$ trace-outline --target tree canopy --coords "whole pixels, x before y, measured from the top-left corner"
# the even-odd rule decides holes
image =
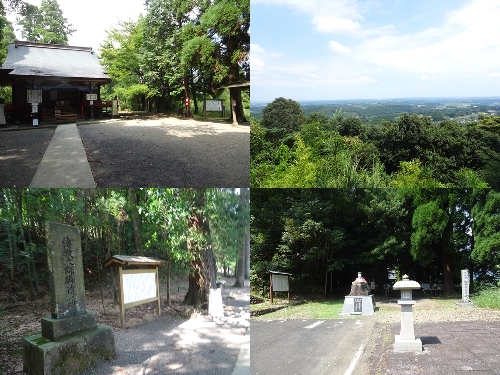
[[[278,98],[263,108],[261,120],[251,119],[251,185],[257,187],[303,187],[310,186],[335,188],[352,187],[487,187],[500,188],[500,181],[497,171],[500,164],[500,135],[497,116],[482,115],[480,121],[461,124],[447,118],[436,123],[426,116],[404,113],[391,121],[384,121],[380,124],[364,124],[358,117],[345,117],[340,110],[328,117],[321,113],[315,113],[305,116],[299,104],[291,99]]]
[[[39,288],[39,284],[48,282],[45,225],[48,220],[79,227],[82,234],[82,248],[85,276],[88,282],[96,282],[106,271],[102,270],[102,263],[113,254],[151,256],[169,260],[174,274],[189,276],[193,280],[185,302],[198,306],[206,300],[206,288],[214,286],[217,269],[226,272],[235,271],[237,261],[242,255],[243,240],[248,230],[248,197],[242,201],[239,192],[234,189],[16,189],[0,189],[0,269],[11,277],[30,285],[34,294]]]
[[[251,219],[252,261],[251,284],[254,292],[265,293],[269,285],[268,271],[273,270],[292,273],[292,286],[297,292],[342,295],[347,292],[358,271],[362,271],[366,279],[374,280],[380,287],[388,282],[388,270],[396,270],[401,275],[407,273],[415,280],[426,283],[440,282],[444,284],[444,293],[452,293],[460,282],[460,269],[468,268],[477,283],[500,277],[499,242],[495,235],[499,230],[498,213],[500,200],[498,191],[487,189],[445,189],[441,188],[415,189],[355,189],[252,189],[251,206]]]
[[[64,18],[63,13],[57,1],[58,0],[42,0],[40,7],[27,3],[25,3],[21,11],[21,17],[16,20],[22,28],[21,33],[23,38],[28,41],[55,44],[68,44],[68,36],[72,35],[76,30],[72,29],[66,18]]]

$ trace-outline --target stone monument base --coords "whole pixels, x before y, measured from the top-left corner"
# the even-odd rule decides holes
[[[24,371],[30,375],[69,375],[77,374],[101,362],[114,356],[115,352],[115,345],[113,331],[111,327],[98,324],[96,329],[86,331],[59,341],[51,341],[45,338],[40,334],[23,338],[24,362]]]
[[[459,301],[454,303],[458,306],[472,306],[473,304],[473,302],[471,301],[467,302]]]
[[[346,315],[350,314],[357,315],[370,315],[374,314],[375,301],[373,295],[369,295],[367,296],[345,296],[343,308],[342,315]],[[361,299],[361,304],[357,303],[355,307],[355,302],[359,302]]]
[[[419,337],[417,336],[416,335],[414,340],[408,339],[402,339],[400,335],[395,335],[394,353],[395,352],[421,352],[422,350],[422,343]]]

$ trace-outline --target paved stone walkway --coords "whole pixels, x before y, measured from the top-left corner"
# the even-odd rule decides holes
[[[393,353],[394,334],[399,334],[400,323],[384,324],[378,323],[376,332],[372,337],[372,347],[365,352],[365,356],[371,356],[368,361],[371,375],[385,374],[392,375],[407,375],[420,374],[431,375],[435,374],[448,375],[455,375],[469,373],[485,375],[500,375],[500,322],[487,322],[474,321],[470,322],[455,322],[425,323],[415,324],[415,333],[421,338],[424,350],[420,353]]]
[[[67,124],[63,125],[58,125],[38,167],[34,177],[30,184],[31,188],[65,188],[69,187],[92,188],[96,187],[83,145],[76,124]]]

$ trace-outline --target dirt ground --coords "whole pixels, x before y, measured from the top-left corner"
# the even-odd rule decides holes
[[[45,286],[37,298],[30,297],[29,292],[15,292],[16,288],[15,284],[6,284],[0,290],[0,375],[23,374],[23,362],[22,337],[36,334],[41,331],[41,319],[50,316],[50,297]],[[102,295],[100,290],[86,291],[86,310],[96,314],[97,323],[111,326],[115,332],[121,331],[119,305],[114,305],[112,289],[104,289]],[[166,302],[167,294],[166,284],[160,284],[161,304],[161,314],[185,318],[196,317],[207,312],[205,310],[197,311],[191,306],[183,305],[182,301],[188,289],[188,281],[182,279],[172,280],[170,293],[171,299],[171,305],[167,306]],[[149,303],[135,307],[126,310],[126,330],[156,319],[156,303]],[[234,279],[226,278],[226,290],[229,294],[238,293],[237,289],[231,290]]]

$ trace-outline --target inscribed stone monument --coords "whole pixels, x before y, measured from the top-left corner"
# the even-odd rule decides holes
[[[366,280],[362,277],[361,272],[358,272],[358,277],[352,282],[351,289],[349,295],[345,297],[342,314],[344,315],[348,314],[359,315],[369,315],[374,314],[374,310],[375,304],[374,300],[373,295],[369,295],[369,291],[368,286]]]
[[[24,371],[31,375],[46,374],[57,375],[76,374],[114,355],[115,349],[113,332],[111,327],[97,324],[94,314],[86,311],[82,256],[80,234],[78,228],[54,223],[47,223],[47,230],[49,277],[49,285],[51,301],[51,317],[41,319],[42,333],[37,335],[23,338],[24,358]]]
[[[456,302],[457,305],[462,306],[470,306],[472,305],[472,301],[470,301],[469,295],[470,279],[470,275],[468,269],[463,269],[462,271],[461,269],[462,290],[462,299],[460,302]]]

